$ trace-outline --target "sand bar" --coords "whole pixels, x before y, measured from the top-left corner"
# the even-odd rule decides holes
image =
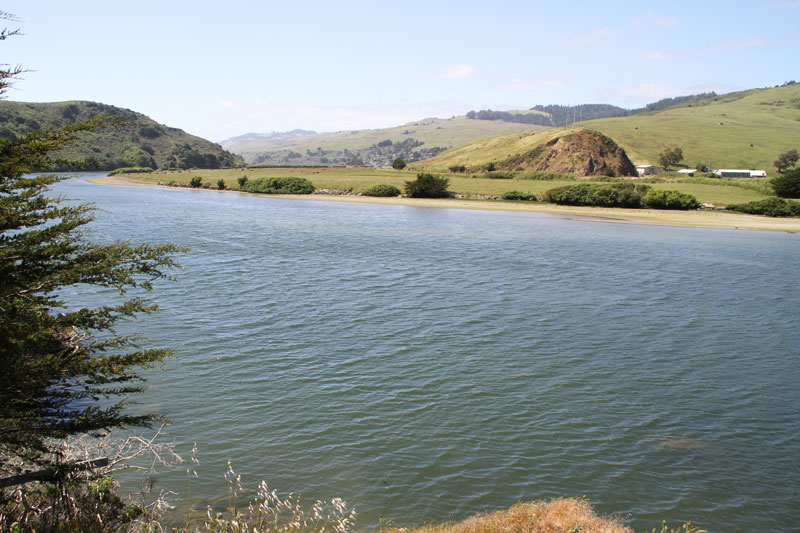
[[[492,210],[524,212],[541,212],[601,222],[694,227],[772,231],[800,232],[800,218],[784,218],[742,214],[720,210],[674,211],[643,209],[561,206],[550,204],[502,201],[455,199],[418,199],[394,197],[388,198],[348,195],[263,195],[278,198],[325,201],[348,202],[425,207]],[[100,184],[160,187],[151,180],[140,179],[130,176],[110,176],[88,180]]]

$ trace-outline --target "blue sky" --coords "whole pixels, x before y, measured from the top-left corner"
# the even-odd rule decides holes
[[[627,2],[519,1],[446,2],[422,1],[255,2],[232,0],[226,2],[151,0],[135,2],[9,0],[0,7],[20,20],[4,24],[25,34],[2,42],[2,62],[30,69],[8,94],[10,100],[29,101],[91,100],[128,108],[148,115],[160,122],[215,141],[248,132],[282,131],[297,128],[327,131],[394,126],[431,116],[448,117],[474,109],[528,108],[537,104],[608,103],[633,108],[665,97],[712,90],[719,92],[776,85],[800,77],[800,0]]]

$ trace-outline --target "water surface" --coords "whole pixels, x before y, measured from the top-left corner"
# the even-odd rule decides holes
[[[711,531],[796,531],[800,472],[800,340],[797,273],[800,260],[798,234],[599,223],[540,213],[498,212],[275,199],[220,192],[94,185],[76,178],[56,186],[62,194],[95,202],[103,209],[93,226],[93,238],[178,243],[191,246],[177,283],[160,283],[154,297],[164,311],[137,323],[135,329],[153,340],[153,346],[174,346],[180,358],[152,376],[144,404],[171,417],[170,436],[186,454],[196,440],[201,464],[192,487],[192,506],[217,501],[227,493],[223,475],[228,458],[250,487],[263,479],[281,492],[295,491],[310,499],[340,496],[358,509],[360,529],[376,528],[379,514],[401,526],[462,517],[532,499],[586,495],[602,513],[631,514],[636,529],[689,520]],[[159,476],[161,485],[185,494],[184,470]]]

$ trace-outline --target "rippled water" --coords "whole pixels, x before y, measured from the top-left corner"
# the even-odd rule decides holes
[[[376,528],[379,514],[401,526],[454,518],[538,498],[585,495],[604,513],[630,514],[637,530],[688,519],[712,531],[794,531],[800,507],[800,365],[799,290],[800,236],[778,233],[639,226],[572,220],[553,215],[272,199],[220,192],[101,186],[75,179],[58,185],[59,193],[96,202],[104,211],[93,226],[96,238],[187,244],[194,252],[183,257],[178,283],[159,285],[155,298],[164,310],[135,326],[158,346],[174,346],[180,358],[152,377],[146,405],[171,417],[170,435],[186,454],[196,440],[201,464],[192,487],[192,505],[203,507],[225,496],[224,470],[228,458],[250,487],[262,479],[281,491],[297,491],[309,499],[342,496],[359,511],[359,528]],[[182,470],[159,477],[159,484],[185,494],[186,478]]]

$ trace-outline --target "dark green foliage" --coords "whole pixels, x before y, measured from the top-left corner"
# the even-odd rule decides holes
[[[484,177],[491,179],[514,179],[515,175],[513,171],[492,171],[487,173]]]
[[[189,185],[194,188],[198,188],[202,186],[202,177],[200,176],[195,176],[190,179]]]
[[[665,150],[659,155],[658,160],[659,164],[667,171],[669,167],[677,165],[683,158],[682,148],[675,146]]]
[[[456,165],[449,167],[449,170],[454,173],[462,173],[466,172],[466,166],[464,165]]]
[[[800,198],[800,169],[794,169],[785,172],[785,173],[772,179],[771,182],[773,188],[778,196],[784,198]]]
[[[84,240],[84,227],[95,218],[91,205],[66,203],[48,193],[48,187],[62,178],[52,175],[30,176],[31,168],[48,168],[51,154],[79,133],[104,124],[98,119],[57,130],[41,130],[29,133],[15,142],[0,141],[0,318],[0,477],[15,472],[17,459],[28,469],[33,465],[51,465],[59,440],[71,435],[128,426],[145,425],[155,420],[151,414],[127,414],[123,409],[128,394],[143,392],[142,378],[134,369],[152,367],[170,354],[170,350],[137,348],[137,339],[115,335],[114,323],[156,310],[156,306],[140,296],[128,295],[150,289],[153,280],[167,277],[163,269],[176,266],[169,255],[179,250],[173,246],[134,245],[123,242],[101,245]],[[80,288],[87,285],[112,289],[106,306],[95,308],[72,307],[61,298],[65,294],[80,294]]]
[[[778,173],[782,173],[789,168],[794,166],[800,159],[800,155],[796,149],[792,149],[780,155],[773,165],[777,168]]]
[[[428,173],[419,173],[415,181],[405,181],[405,191],[408,196],[414,198],[444,198],[449,196],[447,189],[449,183],[449,179]]]
[[[243,175],[237,179],[237,184],[238,182],[239,189],[242,189],[247,182],[248,181],[248,177],[245,175]]]
[[[490,162],[484,166],[484,170],[488,172],[492,172],[496,170],[496,165],[494,162]]]
[[[309,194],[313,193],[315,189],[312,183],[308,179],[297,177],[273,177],[271,178],[260,178],[248,181],[242,186],[242,190],[255,193],[274,194]]]
[[[750,202],[745,204],[731,204],[726,207],[727,210],[750,214],[771,216],[772,217],[796,217],[800,216],[800,203],[780,198],[771,197],[762,200]]]
[[[617,207],[637,208],[642,207],[642,196],[647,192],[648,187],[644,185],[636,185],[632,183],[624,182],[611,184],[589,183],[582,183],[555,188],[545,192],[542,199],[556,204],[567,205]]]
[[[397,170],[401,170],[406,167],[406,163],[402,158],[398,157],[396,158],[395,158],[392,164],[392,167]]]
[[[110,172],[109,175],[111,176],[121,174],[149,173],[153,173],[153,169],[149,167],[123,167]]]
[[[501,195],[502,200],[532,201],[536,201],[536,195],[532,193],[528,193],[519,191],[507,191]]]
[[[693,195],[674,190],[651,189],[644,195],[643,202],[647,207],[657,209],[680,210],[686,210],[699,209],[701,206],[700,202]]]
[[[362,194],[366,196],[381,197],[394,197],[400,195],[401,191],[396,187],[392,185],[386,184],[379,184],[371,187],[362,191]]]
[[[224,179],[220,178],[217,182],[217,189],[222,190],[226,189],[225,188],[225,183]]]
[[[144,124],[139,127],[137,131],[140,136],[150,139],[154,139],[164,134],[164,130],[160,127],[155,125]]]

